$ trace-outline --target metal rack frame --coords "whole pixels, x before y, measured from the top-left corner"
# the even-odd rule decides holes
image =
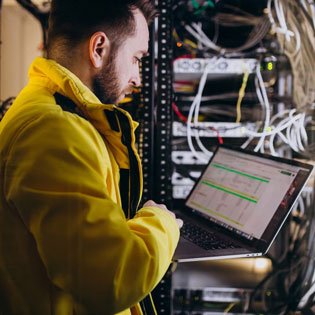
[[[141,90],[139,113],[140,123],[138,137],[138,150],[142,161],[143,179],[143,188],[142,201],[146,201],[154,198],[153,194],[154,174],[154,97],[154,84],[155,80],[154,57],[154,46],[155,42],[154,25],[151,24],[149,29],[150,35],[148,55],[142,59],[142,68],[141,70],[143,86]]]
[[[154,145],[155,149],[155,192],[154,197],[157,202],[166,204],[168,208],[172,208],[172,197],[171,176],[172,172],[171,153],[172,127],[172,107],[171,105],[173,100],[172,83],[172,59],[173,55],[172,46],[172,13],[171,9],[173,0],[158,0],[158,7],[160,14],[158,20],[158,40],[157,71],[157,105],[155,131],[155,141]]]
[[[172,33],[173,24],[172,21],[172,6],[173,0],[158,0],[158,9],[160,14],[158,18],[158,34],[157,43],[158,47],[157,58],[157,90],[154,144],[154,151],[155,155],[154,166],[154,199],[156,202],[166,204],[169,209],[172,209],[172,187],[171,183],[172,167],[171,153],[172,151],[172,124],[173,120],[172,103],[173,99],[172,76],[172,62],[173,58]],[[156,309],[158,314],[171,314],[172,306],[171,290],[172,284],[172,276],[169,270],[162,280],[152,293],[154,300]]]

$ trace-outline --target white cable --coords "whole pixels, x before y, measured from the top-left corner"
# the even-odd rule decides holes
[[[287,138],[283,135],[281,131],[276,133],[272,134],[269,141],[269,146],[271,154],[275,156],[277,156],[279,155],[275,152],[273,143],[276,135],[280,136],[283,142],[287,144],[288,144],[288,142]],[[276,128],[278,128],[282,126],[289,121],[289,118],[285,118],[277,124]],[[275,115],[276,116],[279,114]]]
[[[308,147],[308,137],[305,127],[307,124],[309,120],[309,118],[313,119],[312,118],[311,116],[307,117],[305,117],[305,112],[304,115],[304,120],[303,125],[301,121],[301,133],[302,139],[306,147],[307,145]]]
[[[292,130],[296,139],[296,143],[299,151],[303,151],[305,150],[303,144],[302,145],[301,132],[301,122],[303,123],[305,116],[305,115],[306,114],[302,113],[301,119],[296,122],[294,122],[294,129]],[[303,125],[302,126],[303,128]]]
[[[199,41],[201,42],[203,41],[200,35],[194,30],[192,28],[190,25],[185,25],[185,29]]]
[[[214,58],[210,59],[206,66],[199,83],[198,91],[190,108],[188,117],[187,122],[187,141],[190,149],[195,157],[201,161],[206,163],[207,161],[204,157],[199,154],[195,149],[192,140],[192,135],[194,136],[198,146],[205,155],[210,158],[212,156],[212,152],[207,149],[202,143],[199,136],[199,129],[200,125],[198,121],[199,117],[199,113],[201,101],[203,90],[205,86],[208,74],[212,68],[216,66],[214,65],[222,59],[216,57],[212,57]],[[192,132],[192,126],[195,127]]]
[[[264,137],[272,135],[281,131],[285,129],[293,123],[290,121],[286,123],[280,127],[278,127],[270,131],[263,133],[254,132],[250,130],[245,130],[245,133],[251,136],[258,137]],[[297,115],[293,118],[293,122],[301,118],[300,114],[298,115]]]
[[[197,132],[195,132],[195,138],[197,143],[199,147],[206,155],[207,156],[211,157],[212,153],[211,151],[207,150],[207,149],[202,143],[199,136],[198,127],[201,125],[198,123],[200,106],[204,87],[206,83],[208,73],[220,60],[220,57],[217,61],[217,57],[213,57],[208,63],[205,69],[205,72],[200,81],[198,91],[199,98],[198,99],[199,101],[195,103],[194,123],[193,123],[196,128],[197,126]]]
[[[188,117],[187,122],[187,141],[190,149],[194,156],[199,160],[204,163],[207,163],[203,156],[202,156],[196,151],[192,142],[191,127],[192,118],[195,106],[195,103],[197,99],[197,94],[190,108]]]
[[[242,149],[245,149],[250,143],[254,138],[254,136],[252,136],[248,137],[248,138],[241,146]],[[258,132],[258,129],[257,130]]]
[[[268,98],[264,84],[261,73],[260,68],[260,63],[258,63],[256,67],[256,74],[260,87],[261,93],[262,91],[263,104],[265,108],[265,120],[262,134],[265,134],[269,126],[270,120],[270,106]],[[264,152],[264,146],[263,148],[264,140],[264,136],[262,136],[259,141],[254,150],[256,152],[260,150],[262,152]]]
[[[226,50],[218,46],[211,41],[203,31],[201,27],[201,26],[196,23],[192,23],[191,25],[185,25],[185,29],[192,35],[197,39],[198,43],[200,43],[209,48],[213,50],[215,50],[222,53]]]
[[[202,50],[204,50],[204,46],[202,42],[198,40],[197,45],[198,43],[198,48]],[[199,23],[201,23],[200,21]]]
[[[280,28],[277,27],[276,30],[279,32],[284,34],[287,41],[290,42],[291,37],[295,36],[294,35],[294,33],[288,29],[285,19],[283,8],[281,1],[277,0],[274,0],[277,17],[280,24]]]
[[[195,157],[199,160],[204,163],[207,163],[208,161],[204,159],[204,157],[199,154],[198,153],[195,149],[192,140],[192,132],[191,128],[193,116],[193,114],[198,103],[200,107],[201,98],[203,90],[210,68],[210,63],[208,63],[201,77],[199,86],[198,91],[190,108],[188,117],[187,122],[187,141],[190,149]],[[193,131],[195,137],[199,136],[198,132],[200,131],[195,129]],[[196,121],[195,120],[194,125],[195,126],[196,125]],[[205,154],[209,155],[209,152]]]
[[[293,36],[292,31],[291,34],[288,32],[288,28],[286,23],[284,14],[283,9],[283,7],[281,1],[277,0],[274,0],[275,4],[275,7],[278,20],[280,24],[281,29],[285,36],[287,41],[289,42],[290,40],[290,35]]]
[[[294,141],[296,150],[297,152],[305,150],[303,145],[302,143],[301,134],[303,133],[304,142],[306,145],[307,143],[307,135],[305,129],[304,125],[305,117],[305,113],[301,113],[301,119],[295,122],[294,121],[292,127],[291,125],[290,135],[292,140]],[[291,120],[293,117],[293,112],[292,110],[289,114]],[[306,138],[304,138],[305,137],[306,135]]]
[[[290,147],[295,151],[298,152],[298,148],[296,138],[294,132],[292,128],[294,124],[294,123],[289,126],[288,127],[286,131],[286,135],[289,142]],[[293,119],[293,115],[295,111],[294,109],[294,111],[290,111],[289,116],[290,121],[292,121],[293,123],[292,117]]]
[[[260,89],[257,75],[256,74],[255,80],[255,84],[257,97],[261,106],[262,106],[263,111],[265,108],[264,100],[261,92]]]
[[[270,119],[269,123],[271,130],[267,132],[266,129],[262,133],[258,132],[253,132],[249,130],[246,130],[245,133],[250,136],[247,140],[241,147],[244,148],[254,139],[252,138],[258,137],[265,140],[265,137],[270,136],[269,143],[269,147],[271,155],[278,156],[274,148],[274,142],[275,136],[279,136],[283,142],[289,145],[295,152],[303,151],[304,147],[303,143],[307,146],[307,134],[304,126],[305,122],[305,113],[301,113],[294,116],[296,109],[286,110],[282,112],[277,114]],[[284,118],[276,125],[276,127],[272,124],[283,115]],[[281,132],[286,130],[286,136]],[[289,117],[285,117],[286,113]]]
[[[289,110],[284,110],[280,112],[273,116],[270,121],[270,125],[272,125],[276,119],[277,119],[282,116],[284,117],[284,115],[289,113],[291,111]]]
[[[275,31],[284,35],[287,41],[290,41],[290,38],[294,36],[293,32],[289,30],[286,24],[284,16],[283,9],[281,2],[279,4],[279,0],[274,0],[274,4],[277,18],[279,22],[280,26],[281,27],[278,27],[272,15],[271,4],[272,0],[268,0],[267,7],[269,20],[274,30]]]
[[[263,112],[265,112],[265,105],[262,94],[261,93],[260,89],[257,74],[254,81],[255,83],[257,97],[259,101],[259,102],[262,107]],[[252,136],[248,138],[241,146],[242,149],[245,149],[254,138],[254,136]],[[259,129],[259,126],[256,130],[257,133]]]
[[[203,145],[199,137],[199,131],[198,127],[199,127],[198,119],[201,100],[203,91],[207,78],[208,74],[214,65],[213,63],[219,62],[214,60],[218,59],[214,56],[208,63],[204,71],[200,80],[198,91],[190,108],[188,117],[187,122],[187,141],[190,149],[196,158],[205,163],[209,162],[195,150],[192,140],[192,133],[191,126],[196,127],[193,131],[194,136],[200,149],[207,155],[205,156],[211,157],[212,152],[206,149]],[[192,121],[194,115],[194,123]]]
[[[305,128],[306,124],[306,114],[304,113],[302,113],[302,119],[300,121],[299,128],[301,140],[304,144],[306,147],[308,144],[308,138],[307,133]],[[304,151],[304,146],[303,149]]]
[[[268,16],[270,22],[273,28],[275,29],[276,25],[275,21],[272,14],[271,5],[271,0],[268,0],[267,4]]]
[[[308,290],[304,295],[300,301],[298,305],[298,308],[301,309],[306,305],[308,301],[311,296],[315,291],[315,282],[313,282]]]
[[[210,39],[203,31],[201,25],[196,23],[192,23],[192,25],[204,41],[208,43],[210,48],[211,46],[214,50],[219,51],[222,49],[222,48],[213,43]]]
[[[256,74],[255,81],[254,79],[256,90],[257,97],[259,101],[259,102],[262,107],[263,112],[265,112],[265,105],[262,94],[261,93],[259,86],[258,78]],[[241,148],[244,149],[245,149],[254,138],[254,136],[250,136],[242,145]],[[256,130],[257,133],[259,129],[259,126]],[[257,65],[258,67],[258,64]]]
[[[209,48],[214,49],[213,45],[209,44],[209,42],[205,41],[200,34],[195,31],[190,25],[185,25],[185,29],[199,41],[203,44]]]
[[[307,8],[305,0],[299,0],[301,4],[304,8],[307,13]]]
[[[294,29],[294,33],[296,40],[296,46],[295,51],[293,55],[294,57],[297,54],[300,49],[301,45],[301,39],[300,34],[295,24],[292,24],[292,26]]]
[[[292,124],[291,124],[287,127],[286,134],[286,138],[288,139],[290,147],[296,152],[298,152],[298,150],[296,142],[293,140],[295,140],[292,133]]]
[[[296,117],[292,115],[297,111],[294,109],[289,111],[289,110],[284,111],[283,114],[289,114],[287,118],[285,118],[278,124],[276,128],[277,130],[283,126],[284,124],[288,125],[286,132],[286,137],[281,132],[273,133],[269,140],[269,146],[271,154],[276,156],[279,155],[275,152],[273,143],[276,135],[280,136],[283,142],[289,145],[295,152],[304,151],[303,141],[306,146],[307,144],[307,136],[306,131],[304,126],[305,122],[305,113],[298,114]],[[270,121],[270,126],[279,116],[283,113],[279,113],[273,117]]]

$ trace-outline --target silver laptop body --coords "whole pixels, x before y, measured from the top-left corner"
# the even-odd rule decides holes
[[[186,262],[204,260],[260,256],[266,254],[293,207],[307,181],[312,174],[313,166],[295,161],[276,157],[268,155],[225,146],[219,146],[190,193],[185,203],[186,208],[174,211],[184,222],[179,243],[173,258],[177,262]]]

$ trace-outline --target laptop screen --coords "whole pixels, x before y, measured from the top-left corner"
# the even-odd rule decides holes
[[[257,239],[269,243],[274,238],[290,211],[297,197],[311,174],[312,166],[292,161],[277,158],[243,150],[224,147],[219,147],[188,197],[186,205],[210,220],[250,240]]]

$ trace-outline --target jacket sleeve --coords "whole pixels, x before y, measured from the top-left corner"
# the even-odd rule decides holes
[[[37,118],[19,130],[10,149],[6,166],[6,179],[5,190],[8,201],[19,213],[26,227],[32,235],[50,281],[59,288],[72,294],[78,306],[91,314],[98,313],[114,314],[134,305],[151,291],[163,277],[170,263],[179,238],[179,230],[174,218],[164,211],[155,207],[142,208],[133,219],[126,221],[122,208],[110,199],[108,193],[110,180],[108,170],[111,161],[106,160],[106,148],[97,131],[86,121],[70,113],[54,112]]]

